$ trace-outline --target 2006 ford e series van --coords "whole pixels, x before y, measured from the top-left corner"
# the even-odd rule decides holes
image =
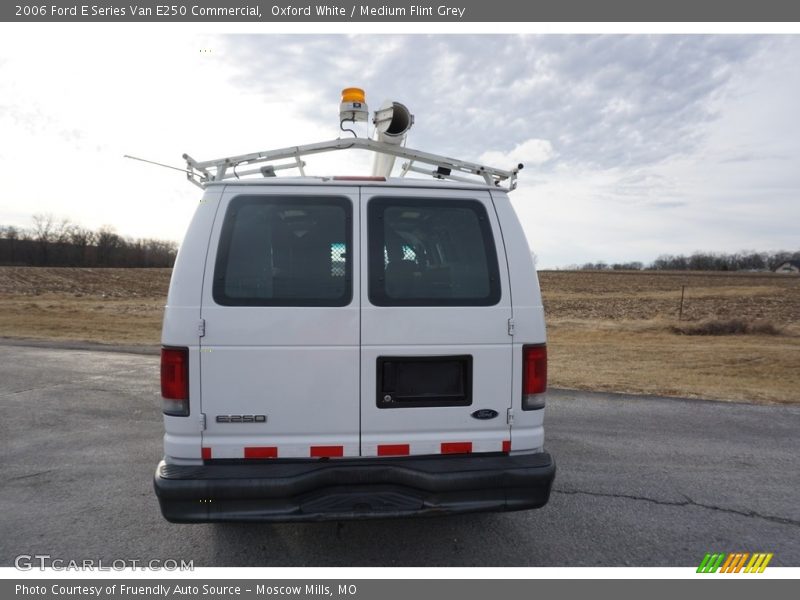
[[[161,374],[165,431],[164,456],[155,473],[155,489],[164,517],[175,522],[342,519],[535,508],[546,504],[555,472],[554,461],[544,450],[543,419],[547,371],[544,316],[537,278],[525,236],[508,198],[520,167],[505,171],[406,148],[402,143],[414,120],[405,105],[387,102],[373,117],[376,139],[355,137],[204,162],[186,156],[188,177],[205,190],[177,257],[163,323]],[[375,152],[375,168],[369,177],[305,177],[303,156],[348,147]],[[343,93],[340,124],[368,119],[362,90],[348,88]],[[277,178],[277,169],[300,168],[301,177]],[[389,177],[396,157],[405,158],[401,177]],[[409,172],[428,173],[429,179],[404,177]]]

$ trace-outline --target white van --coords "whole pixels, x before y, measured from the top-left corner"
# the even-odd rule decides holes
[[[517,174],[411,150],[395,143],[357,138],[344,141],[382,154],[407,158],[412,172],[422,162],[434,166],[431,180],[378,176],[274,178],[275,161],[291,155],[302,170],[302,156],[326,145],[338,148],[343,140],[200,163],[186,157],[205,191],[184,240],[174,268],[164,320],[161,377],[165,425],[164,456],[155,473],[155,489],[164,517],[173,522],[322,520],[536,508],[547,502],[556,467],[544,448],[543,418],[546,386],[545,322],[537,277],[525,236],[501,183]],[[256,180],[230,174],[237,165],[265,162]],[[468,183],[454,172],[476,174],[484,183]]]

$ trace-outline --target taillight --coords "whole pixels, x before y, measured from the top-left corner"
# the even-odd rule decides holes
[[[523,410],[531,410],[540,409],[545,406],[545,394],[547,387],[547,354],[546,345],[525,345],[523,349],[523,375],[522,406]]]
[[[164,347],[161,351],[161,391],[163,399],[163,412],[168,415],[179,416],[189,416],[188,352],[188,348],[176,348]]]

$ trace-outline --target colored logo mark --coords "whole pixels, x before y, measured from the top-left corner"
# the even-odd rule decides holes
[[[741,572],[746,573],[763,573],[773,556],[773,553],[706,553],[696,572],[701,573],[737,573]]]

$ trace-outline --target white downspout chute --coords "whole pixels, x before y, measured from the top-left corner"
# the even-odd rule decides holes
[[[404,144],[407,134],[414,122],[414,117],[406,106],[398,102],[386,101],[376,113],[373,120],[376,140],[389,144],[399,146]],[[378,177],[389,177],[395,162],[394,156],[376,152],[374,157],[372,175]]]

